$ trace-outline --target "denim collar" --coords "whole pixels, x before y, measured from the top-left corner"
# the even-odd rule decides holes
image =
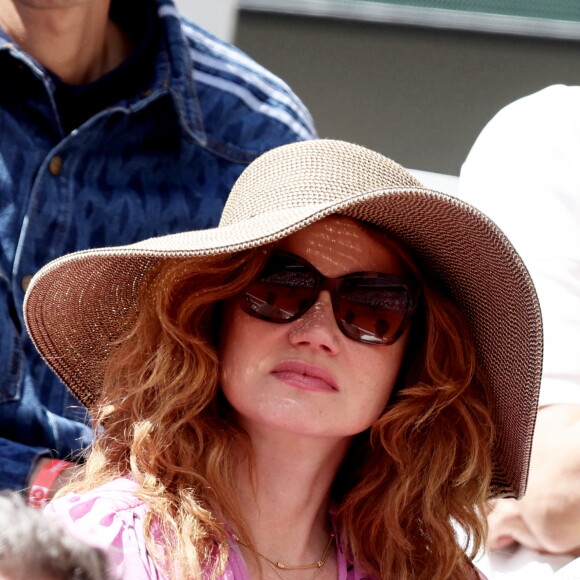
[[[162,86],[156,86],[155,91],[165,87],[170,91],[183,129],[202,145],[207,144],[207,137],[204,128],[200,104],[196,92],[194,78],[194,70],[190,48],[182,30],[180,17],[172,0],[155,0],[158,5],[158,14],[162,23],[161,41],[164,45],[158,54],[156,82]]]

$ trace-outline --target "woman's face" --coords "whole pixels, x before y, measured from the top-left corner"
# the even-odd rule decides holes
[[[407,332],[391,346],[374,346],[358,342],[344,335],[338,327],[333,314],[329,293],[323,290],[314,305],[300,318],[290,323],[278,324],[258,319],[246,314],[235,300],[226,307],[221,347],[221,384],[225,396],[237,414],[242,425],[251,433],[253,427],[284,430],[305,435],[342,438],[349,437],[370,427],[383,411],[395,384],[407,341]],[[331,216],[286,238],[280,248],[304,258],[325,276],[334,277],[358,271],[374,271],[398,275],[403,275],[400,260],[381,234],[350,218]]]

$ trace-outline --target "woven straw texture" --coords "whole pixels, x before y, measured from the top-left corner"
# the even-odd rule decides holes
[[[403,241],[422,262],[429,264],[470,319],[481,361],[489,377],[495,404],[495,421],[497,428],[497,447],[491,496],[520,497],[525,490],[541,372],[542,350],[541,316],[535,290],[525,267],[506,237],[488,218],[461,200],[427,189],[395,162],[362,147],[333,140],[317,140],[282,146],[258,158],[242,173],[231,193],[218,228],[154,238],[129,246],[82,251],[58,259],[45,266],[32,280],[25,303],[26,322],[33,341],[49,365],[90,410],[97,402],[102,383],[103,369],[111,343],[130,325],[141,281],[159,260],[234,252],[272,242],[330,214],[338,213],[375,223]]]

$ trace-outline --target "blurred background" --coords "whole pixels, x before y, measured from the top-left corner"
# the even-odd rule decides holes
[[[572,0],[315,0],[178,0],[179,9],[194,21],[236,45],[288,82],[309,108],[315,120],[320,136],[350,140],[381,151],[408,167],[433,172],[456,175],[472,144],[486,122],[503,106],[516,99],[552,84],[580,84],[580,0]]]

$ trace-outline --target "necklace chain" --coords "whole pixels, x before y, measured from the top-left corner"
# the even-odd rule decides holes
[[[316,568],[316,571],[310,580],[314,580],[326,562],[329,556],[335,534],[332,532],[321,559],[312,564],[291,566],[271,559],[261,552],[257,550],[254,552],[272,566],[277,576],[283,580],[282,577],[277,570],[284,570],[288,571],[295,570],[304,570]],[[243,542],[238,536],[234,534],[234,539],[240,544],[246,547],[249,547],[247,543]]]
[[[266,558],[266,560],[268,564],[272,565],[272,567],[273,571],[280,580],[285,580],[282,576],[277,570],[278,566],[270,560]],[[324,561],[323,564],[317,568],[313,575],[308,579],[310,580],[314,580],[318,576],[321,571],[324,564]],[[290,570],[286,566],[285,570]],[[263,557],[262,555],[258,553],[259,555]]]

